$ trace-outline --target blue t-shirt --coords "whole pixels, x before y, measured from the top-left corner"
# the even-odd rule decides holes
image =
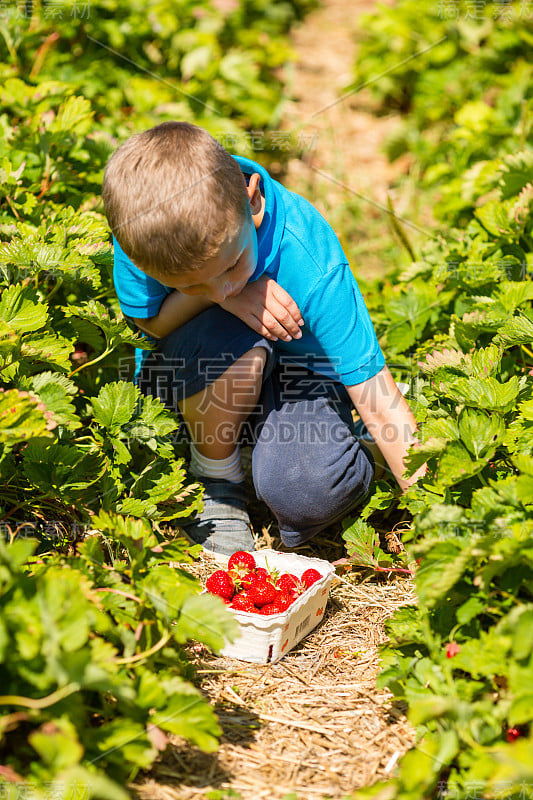
[[[275,346],[283,361],[293,361],[342,382],[346,386],[359,384],[377,374],[386,365],[367,309],[336,234],[319,212],[303,197],[288,190],[272,178],[262,166],[247,158],[234,156],[245,177],[257,172],[261,177],[260,187],[265,199],[264,217],[258,230],[258,263],[250,282],[265,274],[276,280],[291,296],[297,304],[305,322],[301,339],[288,342],[276,341]],[[114,282],[121,309],[126,316],[143,319],[156,315],[164,299],[173,290],[139,270],[126,255],[114,239]],[[147,351],[136,349],[137,373]]]

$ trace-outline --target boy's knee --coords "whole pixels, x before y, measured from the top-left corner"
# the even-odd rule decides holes
[[[268,354],[266,349],[262,346],[255,346],[235,361],[234,368],[241,366],[244,372],[252,378],[262,376],[266,363]]]
[[[372,458],[355,439],[351,451],[338,461],[332,462],[325,452],[323,460],[316,457],[300,458],[296,452],[294,459],[289,455],[285,458],[274,448],[256,446],[253,457],[253,478],[258,497],[265,502],[277,517],[283,542],[289,546],[296,546],[306,541],[329,525],[339,521],[366,495],[372,483],[374,471]]]

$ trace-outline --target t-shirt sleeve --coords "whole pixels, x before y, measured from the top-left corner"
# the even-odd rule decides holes
[[[113,238],[114,257],[113,279],[120,306],[124,315],[141,319],[152,317],[158,313],[163,301],[172,290],[140,270],[134,264],[123,251],[114,236]]]
[[[301,310],[304,320],[310,320],[311,333],[315,336],[345,386],[360,384],[377,374],[385,365],[385,359],[378,343],[372,322],[360,290],[348,264],[341,264],[321,276],[311,289]]]

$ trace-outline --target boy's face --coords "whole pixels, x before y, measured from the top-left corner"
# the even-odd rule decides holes
[[[221,303],[227,298],[240,293],[256,269],[258,254],[258,247],[256,230],[262,221],[264,202],[257,187],[258,181],[250,181],[249,193],[252,214],[248,216],[236,233],[228,235],[216,256],[207,261],[198,269],[183,271],[178,274],[165,273],[157,275],[157,279],[166,285],[188,295],[202,295],[216,303]]]
[[[240,293],[256,269],[258,253],[256,232],[252,220],[248,219],[234,236],[226,239],[217,255],[203,264],[200,268],[173,274],[158,275],[157,279],[166,285],[189,295],[202,295],[216,303],[221,303],[228,297],[236,295]]]

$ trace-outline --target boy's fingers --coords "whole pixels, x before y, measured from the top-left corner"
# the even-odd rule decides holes
[[[269,310],[265,308],[259,316],[259,320],[268,332],[277,338],[281,338],[285,341],[290,341],[292,337],[290,330],[284,327],[284,324],[273,314]],[[300,327],[296,326],[298,333]]]
[[[267,308],[264,309],[263,316],[263,322],[270,328],[271,322],[270,316],[276,322],[276,335],[286,338],[287,336],[297,338],[301,338],[301,331],[299,326],[285,306],[272,298]]]
[[[271,291],[273,297],[288,311],[292,318],[297,324],[301,318],[301,312],[296,303],[290,295],[277,283],[273,281],[273,285]]]
[[[291,300],[292,309],[273,295],[266,299],[265,313],[270,313],[281,326],[293,337],[300,338],[301,332],[298,322],[300,319],[300,313],[296,304]]]

